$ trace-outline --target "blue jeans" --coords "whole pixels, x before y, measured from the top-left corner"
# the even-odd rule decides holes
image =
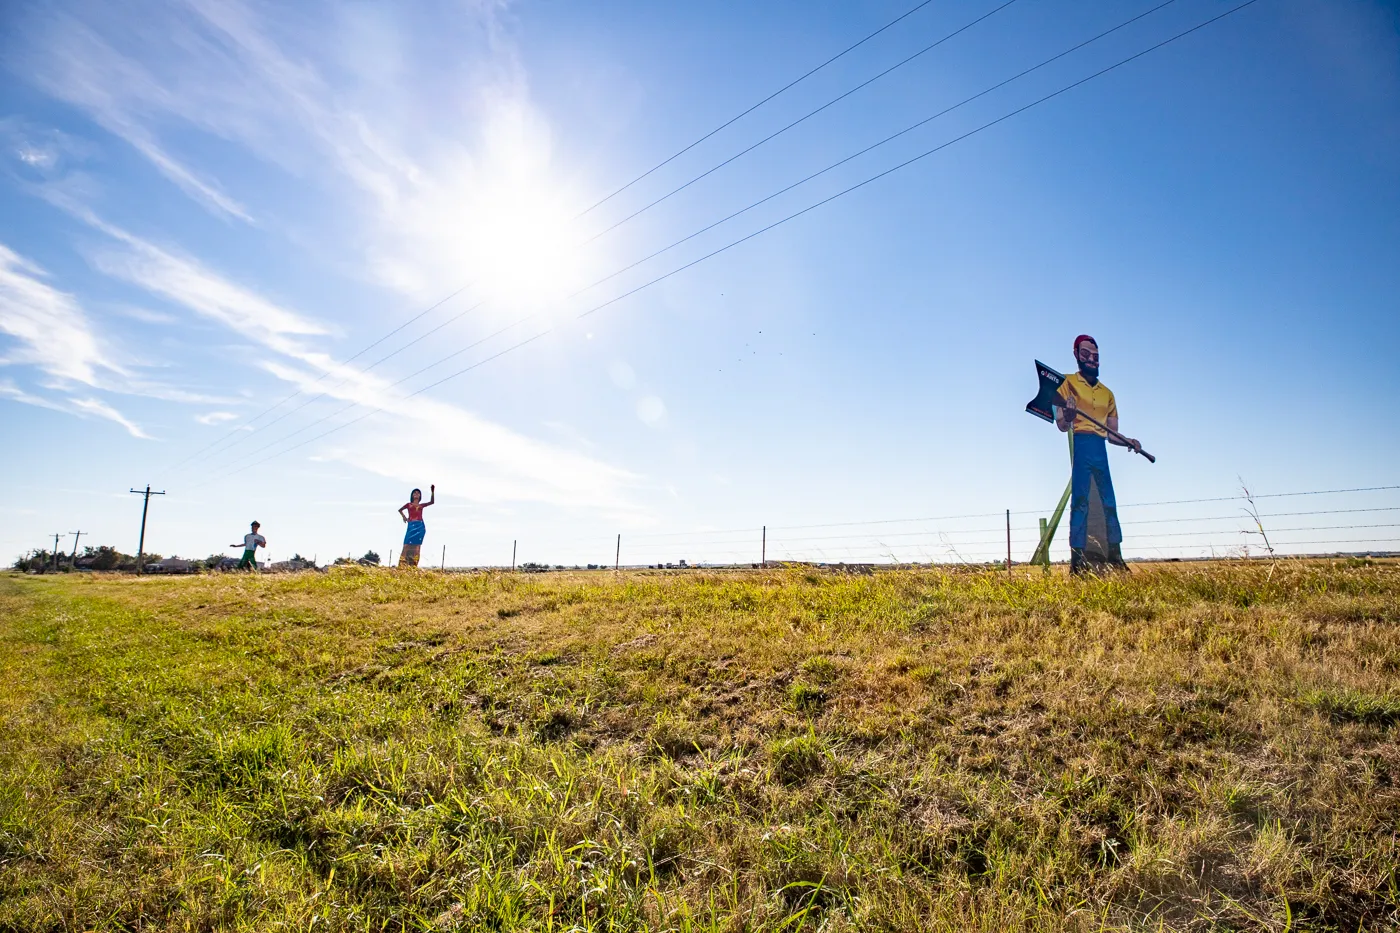
[[[1105,438],[1091,433],[1075,433],[1074,437],[1071,491],[1071,509],[1069,543],[1072,548],[1085,548],[1087,539],[1087,527],[1091,478],[1097,486],[1102,502],[1109,544],[1120,544],[1123,538],[1116,510],[1116,501],[1108,464]]]

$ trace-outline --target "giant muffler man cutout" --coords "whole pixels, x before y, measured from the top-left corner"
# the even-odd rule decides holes
[[[1040,388],[1036,397],[1027,406],[1027,411],[1056,425],[1070,436],[1072,470],[1070,484],[1042,535],[1032,562],[1048,565],[1048,550],[1068,498],[1070,507],[1070,570],[1073,575],[1106,569],[1127,569],[1121,554],[1122,535],[1106,450],[1108,444],[1125,447],[1155,463],[1155,457],[1143,450],[1139,441],[1118,432],[1118,412],[1114,395],[1099,379],[1099,351],[1096,341],[1088,335],[1078,335],[1073,344],[1078,371],[1066,377],[1036,360]]]

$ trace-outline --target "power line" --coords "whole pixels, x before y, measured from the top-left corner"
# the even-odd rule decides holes
[[[380,337],[343,361],[340,365],[346,365],[414,323],[432,311],[456,297],[471,287],[470,283],[462,286]],[[229,432],[170,467],[170,471],[177,469],[207,451],[233,436],[272,411],[301,394],[306,388],[300,388],[232,429]],[[331,373],[328,369],[310,385],[314,386]]]
[[[711,168],[687,181],[599,232],[589,239],[589,244],[696,183],[843,100],[918,58],[1017,2],[1018,0],[1007,1],[925,47],[791,122]]]
[[[375,361],[357,372],[357,375],[363,375],[368,373],[382,363],[405,351],[445,327],[457,321],[481,307],[485,302],[479,302],[451,317],[417,337]],[[242,433],[238,439],[233,443],[223,448],[219,453],[226,453],[234,447],[237,446],[240,441],[248,439],[257,433],[268,428],[289,416],[328,396],[330,393],[352,381],[353,376],[347,376],[329,390],[320,393],[274,419],[264,424],[252,432]],[[318,421],[310,424],[288,436],[292,436],[303,431],[316,424],[322,422]],[[315,381],[320,382],[328,372]],[[399,380],[399,382],[392,383],[391,386],[397,385],[404,380]],[[298,390],[292,397],[300,393],[305,390]],[[241,459],[252,454],[247,454],[236,459]],[[377,343],[382,343],[385,338],[381,338]],[[260,450],[267,449],[265,447],[257,449]],[[345,411],[343,407],[340,411]],[[357,357],[362,354],[356,354]],[[273,444],[278,443],[276,440]],[[421,313],[418,317],[422,317]]]
[[[931,3],[933,0],[924,0],[917,5],[764,98],[601,199],[575,216],[577,220],[708,139],[879,35]],[[265,415],[301,394],[305,389],[299,389],[237,426],[221,437],[170,468],[172,470],[184,465],[198,455],[221,443]],[[359,351],[340,365],[348,363],[420,319],[428,313],[465,291],[471,285],[464,285]],[[328,375],[328,371],[312,383],[313,386]]]
[[[1259,0],[1246,0],[1235,7],[1104,68],[936,146],[763,227],[595,306],[575,316],[582,319],[758,236],[924,159],[940,151],[1016,116],[1212,24],[1254,4]],[[447,376],[424,388],[433,388],[477,367],[473,366]],[[496,355],[501,356],[525,344],[520,343]]]
[[[330,420],[343,413],[361,405],[357,402],[350,401],[336,410],[313,421],[292,432],[236,458],[231,463],[246,459],[292,438]],[[386,391],[393,388],[438,365],[445,361],[470,350],[518,326],[529,318],[526,318],[509,325],[472,343],[437,361],[411,373],[384,387]],[[359,418],[340,426],[333,430],[348,426],[384,409],[379,407]],[[404,401],[420,393],[426,389],[421,389],[404,397]],[[284,453],[297,448],[293,447],[281,453]],[[237,472],[241,472],[244,468],[240,468]],[[325,433],[317,436],[324,437]],[[296,447],[304,446],[300,444]],[[198,486],[194,488],[202,488]]]
[[[693,239],[850,162],[964,106],[1059,60],[1170,5],[1176,0],[1167,0],[1147,10],[987,88],[906,127],[852,154],[737,210],[690,234],[594,282],[569,297],[574,297],[600,285]]]
[[[961,107],[999,89],[1095,42],[1142,19],[1175,2],[1175,0],[1167,0],[1087,39],[1035,65],[1025,69],[1012,76],[962,100],[879,141],[853,154],[777,191],[734,212],[638,260],[623,267],[567,296],[565,300],[579,296],[644,263],[753,209],[853,160]],[[310,428],[322,423],[351,408],[355,407],[355,403],[351,403],[282,438],[285,440]],[[410,377],[433,368],[480,344],[484,339],[448,355],[410,375]],[[1008,2],[972,22],[922,51],[927,51],[942,42],[1011,4]],[[519,319],[511,325],[485,339],[496,336],[537,317],[542,316],[543,312],[537,312]],[[279,418],[260,427],[251,433],[257,433],[279,420]],[[607,229],[611,230],[635,216],[635,213]],[[894,68],[892,68],[869,80],[874,81]],[[895,68],[911,60],[920,52],[895,66]],[[847,96],[865,85],[861,85],[842,96]],[[719,165],[716,169],[738,157],[736,156]],[[820,108],[807,116],[810,116],[825,108]],[[244,434],[245,439],[252,434]],[[306,407],[303,405],[294,410]],[[266,446],[257,450],[267,449]],[[318,399],[324,397],[324,392]]]
[[[1259,0],[1246,0],[1230,9],[1043,96],[816,202],[597,305],[577,315],[576,319],[584,318],[812,211],[931,156],[945,149],[1049,101],[1215,23],[1254,4]],[[511,345],[487,358],[463,368],[419,389],[404,398],[410,398],[450,381],[491,361],[523,347],[552,331],[551,327],[524,340]],[[359,422],[383,409],[381,407],[274,455],[279,456]],[[539,315],[531,315],[509,326],[515,326]]]
[[[657,283],[801,216],[933,155],[942,150],[1038,106],[1216,22],[1253,4],[1259,0],[1246,0],[1229,10],[1048,94],[880,172],[765,226],[747,235],[592,308],[580,314],[580,318],[588,316]]]
[[[579,213],[574,219],[579,219],[697,146],[833,63],[931,3],[933,0],[924,0],[912,8],[782,87],[663,160]]]
[[[765,138],[755,145],[748,148],[733,156],[694,179],[682,186],[684,188],[719,169],[752,150],[760,146],[791,128],[856,92],[873,82],[908,63],[975,25],[999,11],[1018,1],[1016,0],[1008,0],[1006,2],[974,20],[966,25],[945,36],[941,39],[918,52],[910,56],[872,78],[832,100],[791,124]],[[670,161],[684,152],[713,135],[740,118],[778,95],[784,91],[837,59],[885,30],[889,28],[919,9],[928,4],[932,0],[926,0],[924,2],[887,24],[879,30],[869,35],[817,68],[812,70],[802,77],[793,82],[774,94],[750,108],[725,124],[698,140],[690,146],[665,161]],[[303,390],[299,389],[276,404],[243,424],[237,428],[235,428],[218,440],[204,448],[177,464],[176,467],[181,466],[193,459],[199,454],[204,452],[235,435],[240,435],[239,440],[235,440],[234,443],[224,448],[225,451],[238,444],[240,440],[245,439],[251,435],[241,430],[272,410],[301,394]],[[624,224],[674,194],[681,190],[679,188],[662,198],[655,201],[638,211],[618,221],[610,226],[605,230],[584,241],[582,245],[586,245],[593,242],[604,234],[613,230]],[[321,393],[312,399],[274,419],[258,428],[255,433],[271,426],[292,414],[325,397],[329,393]],[[638,177],[621,188],[618,189],[580,214],[575,219],[581,217],[631,185],[640,180],[667,162],[663,162],[648,172]],[[410,321],[401,326],[372,345],[376,345],[388,337],[405,327],[422,317],[428,311],[425,311]],[[572,298],[605,281],[626,270],[624,269],[613,275],[573,294],[567,297]],[[452,297],[464,290],[466,286],[465,286],[457,292],[454,292]],[[315,381],[319,382],[325,377],[325,373]],[[336,388],[345,384],[346,379],[340,383]],[[450,359],[452,355],[442,360]],[[1168,0],[1168,2],[1174,2],[1174,0]],[[443,302],[439,302],[434,308]],[[626,268],[632,268],[632,265]],[[361,353],[366,352],[362,350]]]
[[[361,421],[384,410],[382,407],[373,409],[358,417],[335,427],[312,438],[256,462],[224,474],[223,479],[260,465],[292,451]],[[485,364],[503,355],[511,350],[527,344],[544,336],[549,331],[544,331],[524,341],[498,353],[487,357],[466,368],[464,372]],[[426,391],[426,387],[404,396],[404,401]],[[202,488],[210,483],[204,483],[194,488]],[[348,407],[353,407],[354,403],[351,403]],[[278,440],[274,445],[282,441]]]

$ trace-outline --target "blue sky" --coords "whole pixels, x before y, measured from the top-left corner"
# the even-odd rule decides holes
[[[935,1],[590,212],[600,198],[914,5],[914,0],[841,4],[472,2],[299,4],[173,2],[5,4],[0,38],[0,422],[8,467],[0,501],[0,553],[19,554],[64,531],[134,550],[140,503],[128,487],[155,484],[148,547],[195,557],[222,550],[258,518],[274,558],[397,550],[407,490],[438,484],[424,555],[456,565],[528,560],[609,561],[619,532],[625,562],[758,559],[759,527],[770,526],[769,558],[953,560],[1001,554],[1007,507],[1019,560],[1068,479],[1063,437],[1024,413],[1037,357],[1068,371],[1073,335],[1094,333],[1127,430],[1160,457],[1156,465],[1113,451],[1130,555],[1217,554],[1248,542],[1239,502],[1133,506],[1235,495],[1244,481],[1261,494],[1400,485],[1393,399],[1400,393],[1400,11],[1376,0],[1262,0],[1172,44],[593,313],[590,309],[881,171],[1227,10],[1235,3],[1182,0],[579,295],[591,283],[917,121],[1160,3],[1021,0],[612,231],[598,232],[878,72],[1002,4]],[[1260,500],[1276,540],[1305,551],[1400,546],[1400,493],[1383,491]],[[466,290],[347,364],[354,354],[462,286]]]

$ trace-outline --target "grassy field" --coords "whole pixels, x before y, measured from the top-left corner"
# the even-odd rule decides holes
[[[854,577],[812,571],[447,574],[350,569],[319,575],[164,578],[0,576],[0,930],[1059,930],[1380,930],[1400,927],[1400,564],[1351,562],[1137,567],[1130,578],[1080,581],[1033,572],[901,571]]]

